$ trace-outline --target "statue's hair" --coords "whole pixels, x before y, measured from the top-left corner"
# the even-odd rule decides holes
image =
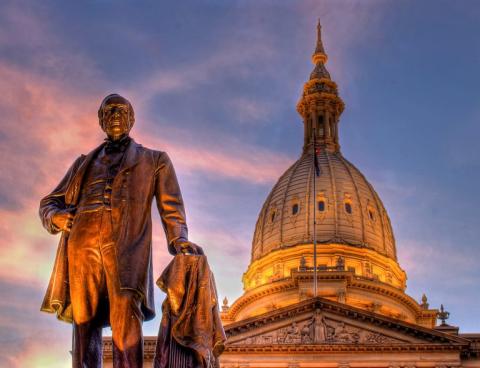
[[[99,123],[102,127],[103,111],[103,109],[107,101],[112,98],[121,98],[125,100],[128,104],[129,112],[129,127],[130,129],[133,125],[135,121],[134,110],[129,100],[118,94],[114,93],[106,96],[102,101],[99,108],[98,113]]]

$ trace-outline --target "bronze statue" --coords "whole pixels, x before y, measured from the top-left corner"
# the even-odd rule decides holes
[[[187,228],[183,201],[172,163],[166,153],[145,148],[130,138],[129,133],[134,123],[134,111],[129,101],[116,93],[106,97],[101,104],[98,113],[100,126],[107,136],[105,142],[86,155],[81,155],[73,164],[54,191],[41,200],[39,213],[44,226],[51,234],[62,233],[51,278],[42,307],[43,311],[57,313],[58,318],[73,323],[73,367],[102,367],[102,327],[111,325],[113,342],[113,367],[142,367],[143,351],[142,322],[154,318],[154,313],[151,236],[152,226],[150,207],[154,196],[156,201],[168,242],[168,249],[171,254],[203,254],[203,249],[187,240]]]

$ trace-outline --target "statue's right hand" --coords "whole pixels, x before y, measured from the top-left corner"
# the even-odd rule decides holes
[[[66,209],[64,210],[60,210],[53,215],[52,219],[52,223],[61,231],[65,231],[70,232],[73,221],[74,215],[74,209]]]

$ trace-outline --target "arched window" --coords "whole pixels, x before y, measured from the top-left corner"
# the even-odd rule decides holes
[[[272,224],[275,220],[276,216],[276,210],[272,210],[271,212],[270,219],[270,220]]]
[[[325,137],[324,136],[324,129],[325,131],[324,124],[324,118],[321,114],[318,118],[318,136],[321,138]]]
[[[296,215],[299,211],[299,205],[298,203],[294,203],[292,206],[292,215]]]

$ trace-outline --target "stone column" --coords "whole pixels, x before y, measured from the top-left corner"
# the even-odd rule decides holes
[[[330,121],[330,112],[327,107],[326,109],[325,107],[324,120],[324,129],[325,135],[324,133],[325,140],[330,140],[332,139],[332,135]]]
[[[337,145],[339,141],[338,134],[338,121],[337,123],[336,119],[334,115],[334,122],[335,138],[335,143],[337,143]]]

